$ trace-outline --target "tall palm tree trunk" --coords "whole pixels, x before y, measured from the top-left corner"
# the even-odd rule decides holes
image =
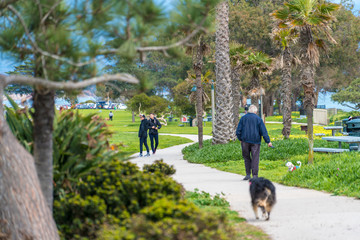
[[[224,144],[235,138],[235,132],[233,128],[233,111],[232,94],[230,73],[231,73],[230,63],[229,48],[229,6],[227,0],[219,3],[216,12],[216,21],[217,25],[216,30],[216,44],[215,48],[216,50],[215,54],[216,66],[216,109],[215,122],[213,130],[213,137],[212,144]]]
[[[291,120],[292,122],[291,115],[291,54],[290,50],[287,46],[282,52],[284,65],[282,69],[282,80],[281,97],[283,102],[282,106],[283,122],[283,128],[282,133],[285,139],[288,139],[290,135],[291,131]]]
[[[204,38],[200,37],[198,45],[195,49],[196,53],[195,51],[193,62],[193,66],[196,76],[196,88],[197,86],[196,95],[196,110],[198,126],[198,138],[199,148],[203,148],[203,103],[202,99],[203,91],[202,85],[201,76],[203,66],[204,48],[204,44],[203,39]]]
[[[240,78],[239,74],[236,70],[232,69],[232,74],[231,78],[232,82],[232,89],[233,107],[233,126],[235,132],[239,121],[239,111],[241,103],[240,84]]]
[[[313,43],[312,35],[310,27],[306,27],[301,30],[300,35],[300,42],[302,45],[301,47],[302,51],[300,56],[302,64],[302,70],[300,75],[301,83],[303,87],[304,91],[304,101],[303,101],[306,112],[307,118],[307,130],[308,136],[309,150],[308,163],[311,164],[313,163],[314,154],[313,147],[314,142],[313,133],[313,112],[315,104],[314,99],[315,101],[315,84],[314,80],[315,70],[315,65],[309,55],[308,50],[310,43]]]

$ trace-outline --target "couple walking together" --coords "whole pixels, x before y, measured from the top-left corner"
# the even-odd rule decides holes
[[[158,135],[158,131],[161,127],[160,121],[156,119],[154,114],[152,112],[150,115],[150,120],[146,119],[145,115],[140,115],[141,122],[140,125],[138,135],[140,142],[140,153],[139,157],[143,157],[143,146],[144,144],[147,151],[147,154],[144,156],[146,157],[150,156],[149,148],[147,143],[148,129],[149,131],[149,137],[150,137],[152,153],[155,154],[159,143]],[[154,144],[155,141],[155,146]]]

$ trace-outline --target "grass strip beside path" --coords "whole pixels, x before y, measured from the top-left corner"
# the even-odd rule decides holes
[[[229,224],[233,226],[236,231],[236,240],[268,240],[271,238],[259,228],[252,225],[248,224],[244,218],[241,218],[237,212],[230,209],[230,204],[224,199],[222,194],[218,194],[212,197],[210,194],[203,191],[201,192],[196,188],[194,192],[188,191],[186,192],[185,199],[193,203],[205,211],[211,212],[215,214],[220,216],[225,215],[229,221]]]

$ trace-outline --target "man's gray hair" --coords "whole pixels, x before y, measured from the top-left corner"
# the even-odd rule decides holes
[[[256,114],[258,110],[256,106],[254,105],[250,105],[248,112],[251,113],[255,113]]]

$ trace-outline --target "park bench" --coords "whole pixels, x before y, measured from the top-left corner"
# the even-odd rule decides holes
[[[339,153],[351,151],[360,151],[360,137],[346,136],[340,136],[336,137],[324,137],[321,139],[326,140],[332,142],[338,142],[339,144],[339,148],[314,148],[314,152],[336,153]],[[349,143],[354,143],[358,146],[350,146],[350,149],[342,149],[342,142]]]
[[[348,149],[332,148],[314,148],[314,152],[332,153],[338,153],[347,152],[350,150]]]

